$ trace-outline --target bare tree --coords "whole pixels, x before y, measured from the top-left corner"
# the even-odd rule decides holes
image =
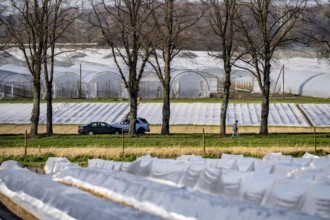
[[[315,0],[316,4],[315,6],[306,8],[305,12],[303,13],[302,20],[300,23],[301,28],[297,28],[297,32],[304,36],[306,38],[302,42],[308,45],[315,46],[318,50],[320,58],[324,58],[330,60],[330,27],[329,29],[330,23],[330,3],[321,2],[317,0]]]
[[[41,83],[42,71],[44,74],[44,78],[46,90],[47,108],[47,134],[52,134],[52,89],[54,69],[55,51],[55,44],[59,38],[67,29],[76,17],[76,13],[72,13],[72,8],[62,6],[63,0],[56,0],[30,1],[24,0],[18,1],[10,0],[11,7],[7,8],[7,13],[12,15],[2,19],[2,22],[6,25],[6,30],[10,35],[13,44],[17,44],[19,48],[23,53],[28,67],[33,78],[33,108],[31,116],[31,126],[30,133],[33,137],[38,133],[38,129],[40,110],[41,88]],[[50,62],[50,68],[47,66]]]
[[[230,93],[231,81],[231,73],[233,65],[237,59],[238,51],[235,46],[234,35],[237,33],[235,29],[235,20],[237,15],[236,10],[236,0],[225,0],[221,1],[217,0],[210,0],[206,2],[208,4],[209,18],[210,24],[215,35],[218,43],[219,53],[214,55],[215,51],[211,51],[211,55],[217,57],[221,58],[223,61],[223,66],[225,73],[225,78],[223,88],[224,92],[224,96],[222,102],[220,116],[220,136],[226,136],[226,121],[227,111]]]
[[[5,25],[3,21],[3,16],[4,18],[3,12],[5,11],[5,7],[0,3],[0,51],[2,51],[6,46],[6,45],[8,42],[10,38],[8,38],[8,37]]]
[[[52,101],[52,94],[54,74],[54,70],[55,56],[57,55],[55,51],[56,47],[56,43],[61,36],[63,35],[76,19],[78,17],[78,13],[76,8],[69,7],[65,5],[66,1],[64,0],[49,0],[47,7],[46,27],[45,34],[47,48],[44,52],[44,69],[43,67],[44,74],[44,78],[46,91],[47,111],[47,121],[46,134],[53,134],[53,124]]]
[[[19,48],[23,53],[29,70],[33,78],[33,107],[30,120],[31,124],[30,135],[34,136],[38,134],[38,128],[40,113],[40,103],[41,81],[42,64],[45,60],[44,52],[47,50],[47,37],[46,33],[47,27],[47,10],[48,0],[41,1],[17,0],[10,0],[11,7],[7,8],[7,12],[13,15],[14,19],[9,16],[1,20],[5,23],[6,29],[10,35],[13,43],[17,44]]]
[[[122,79],[128,92],[130,100],[130,125],[129,134],[132,135],[136,134],[137,102],[138,99],[139,85],[144,69],[151,52],[150,49],[150,30],[148,20],[151,14],[150,5],[152,1],[142,0],[121,0],[115,1],[113,5],[107,5],[105,1],[101,0],[98,4],[96,1],[90,0],[94,13],[95,17],[90,19],[91,24],[100,28],[104,39],[111,48],[113,57]]]
[[[161,134],[165,135],[170,134],[170,102],[171,80],[171,61],[179,54],[182,49],[182,43],[184,39],[182,35],[183,32],[195,24],[203,15],[203,9],[196,3],[172,0],[165,0],[160,2],[156,2],[152,11],[153,13],[153,21],[154,23],[152,27],[154,31],[152,49],[153,59],[148,61],[154,69],[163,87],[163,101]],[[162,60],[159,60],[158,52],[160,52]]]
[[[242,31],[241,45],[245,48],[247,54],[242,60],[246,65],[245,67],[239,66],[251,72],[256,77],[262,93],[262,102],[260,134],[268,134],[269,97],[270,93],[270,85],[271,61],[276,50],[282,46],[284,46],[295,40],[290,36],[290,32],[294,27],[306,4],[305,0],[294,1],[292,0],[286,1],[264,0],[250,0],[246,1],[240,1],[240,6],[239,26]],[[281,10],[276,10],[278,7],[282,7]]]

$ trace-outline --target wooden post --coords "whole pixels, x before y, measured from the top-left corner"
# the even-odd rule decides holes
[[[314,125],[314,142],[315,154],[317,152],[316,139],[316,128]]]
[[[285,74],[284,68],[284,64],[282,67],[283,72],[282,73],[282,99],[284,99],[284,91],[285,93],[284,87],[285,83],[283,82],[285,82],[284,79],[285,81],[284,76],[284,72]]]
[[[80,100],[82,97],[82,64],[80,64],[80,68],[79,83],[79,94],[78,95]]]
[[[206,154],[205,143],[205,130],[203,127],[203,144],[204,156]]]
[[[122,130],[122,154],[126,153],[125,152],[125,151],[124,148],[125,150],[124,145],[124,133]]]
[[[27,156],[27,130],[25,130],[25,146],[24,155]]]

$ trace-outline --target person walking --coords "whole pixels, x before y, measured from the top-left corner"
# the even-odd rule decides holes
[[[235,134],[236,134],[239,139],[240,137],[238,131],[238,121],[237,119],[233,125],[233,132],[231,138],[232,140],[234,138]]]

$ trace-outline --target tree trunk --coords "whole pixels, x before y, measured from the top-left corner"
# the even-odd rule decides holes
[[[260,130],[259,134],[267,135],[268,133],[268,121],[269,109],[270,91],[270,64],[266,64],[265,66],[264,77],[264,85],[262,91],[262,100],[261,119]]]
[[[53,133],[53,122],[52,105],[52,83],[48,83],[47,86],[46,96],[47,106],[47,125],[46,132],[48,135],[52,135]]]
[[[30,120],[31,122],[30,135],[33,137],[37,135],[38,133],[38,129],[40,113],[40,81],[38,77],[33,84],[33,107]]]
[[[260,130],[259,134],[267,135],[268,133],[268,123],[269,107],[269,96],[263,96],[262,106],[261,115],[261,121]]]
[[[224,85],[224,97],[222,101],[220,117],[220,135],[221,137],[225,137],[226,135],[226,120],[228,104],[229,100],[230,92],[230,88],[231,84],[230,75],[231,70],[228,71],[230,72],[226,71],[226,77]]]
[[[128,93],[130,93],[130,122],[129,135],[133,136],[136,135],[136,124],[137,112],[137,108],[138,104],[137,103],[138,91],[132,90]]]
[[[170,133],[170,80],[168,80],[165,83],[164,87],[163,85],[163,101],[162,118],[162,123],[161,134],[164,135],[169,135]]]
[[[162,80],[163,88],[163,100],[162,119],[162,123],[161,134],[164,135],[169,135],[170,133],[170,123],[169,125],[170,117],[170,97],[171,69],[171,53],[170,49],[172,48],[172,42],[168,40],[165,50],[165,56],[164,63],[165,63],[164,70],[164,80]],[[169,15],[169,20],[167,24],[168,26],[169,36],[173,35],[172,34],[172,30],[171,28],[173,25],[173,1],[168,1],[167,3],[167,7]]]

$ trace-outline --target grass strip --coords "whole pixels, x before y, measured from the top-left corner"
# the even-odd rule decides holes
[[[272,147],[276,146],[281,147],[307,147],[311,146],[324,147],[330,146],[330,133],[316,133],[316,143],[314,134],[310,133],[292,133],[288,134],[278,133],[274,133],[266,136],[263,136],[255,134],[241,134],[241,139],[231,139],[230,135],[225,138],[221,138],[216,134],[205,134],[205,146],[208,147],[221,147],[220,148],[241,146],[250,147]],[[37,148],[66,148],[83,147],[96,148],[100,147],[105,148],[117,148],[122,146],[122,135],[95,135],[91,136],[85,135],[69,135],[61,134],[49,136],[40,135],[35,138],[29,138],[27,141],[28,148],[32,147]],[[142,148],[147,147],[154,147],[161,148],[174,147],[178,148],[183,147],[199,147],[203,145],[203,138],[201,134],[174,134],[165,136],[157,134],[149,134],[137,137],[130,137],[125,135],[124,139],[125,147],[138,147]],[[0,135],[0,148],[23,147],[25,143],[24,139],[24,135]]]

